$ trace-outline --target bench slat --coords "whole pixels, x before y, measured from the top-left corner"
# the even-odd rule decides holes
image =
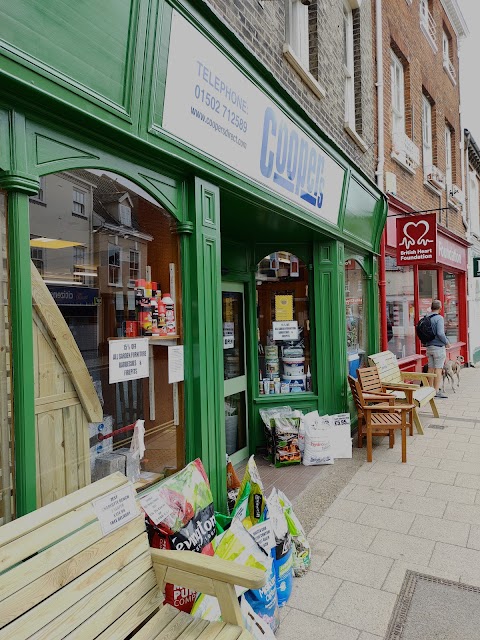
[[[97,640],[112,640],[112,638],[123,638],[130,634],[142,624],[153,613],[161,607],[164,599],[163,593],[156,586],[139,600],[111,625],[99,635],[94,638]],[[148,625],[158,614],[154,614],[156,615],[143,627],[134,636],[135,640],[153,640],[156,636],[158,627],[152,626],[149,632],[145,634],[144,632]],[[175,615],[177,610],[171,607]]]
[[[185,631],[184,631],[178,636],[178,640],[198,640],[199,636],[209,625],[208,621],[200,619],[194,619],[194,620]],[[157,638],[161,638],[158,635]]]
[[[4,626],[51,595],[112,554],[112,543],[110,536],[104,537],[101,530],[100,524],[96,522],[63,541],[16,567],[2,577],[1,586],[1,594],[7,596],[0,604],[0,627]],[[142,545],[141,537],[145,531],[144,517],[141,515],[117,531],[116,546],[120,548],[135,539]]]
[[[178,615],[179,611],[171,605],[167,604],[162,607],[162,609],[151,618],[144,627],[137,632],[134,637],[134,640],[155,640],[158,636],[173,619]],[[95,640],[111,640],[112,635],[105,636],[104,639],[103,635]]]
[[[38,531],[39,527],[43,526],[67,514],[71,515],[72,511],[79,508],[95,499],[128,483],[128,479],[122,474],[117,472],[105,478],[83,488],[19,519],[6,524],[0,527],[0,548],[11,542],[18,541],[21,548],[22,542],[21,538],[29,533]]]
[[[151,567],[151,559],[146,533],[143,541],[137,538],[120,549],[72,582],[7,626],[0,631],[0,640],[12,639],[19,640],[24,640],[51,623],[55,617],[55,626],[61,625],[66,630],[62,637],[70,630],[82,622],[85,618],[101,608],[104,602],[104,594],[114,582],[114,588],[118,590],[125,589],[135,578],[144,573]],[[70,622],[76,611],[79,619],[76,625]],[[43,634],[39,636],[51,639],[54,635],[52,630],[51,636]]]
[[[161,638],[161,640],[176,640],[185,629],[187,629],[194,619],[189,615],[184,612],[180,611],[169,623],[161,632],[159,635],[155,636],[157,638]],[[162,611],[161,609],[160,615]]]
[[[226,625],[222,622],[213,622],[198,636],[198,640],[223,640],[222,633]],[[251,640],[250,638],[247,640]]]

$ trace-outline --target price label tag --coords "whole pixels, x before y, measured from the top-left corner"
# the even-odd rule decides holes
[[[285,321],[283,322],[273,322],[273,340],[275,341],[298,340],[298,321]]]
[[[140,499],[140,504],[142,508],[154,524],[158,525],[161,522],[165,521],[172,513],[172,509],[164,502],[156,491],[153,491]]]
[[[136,501],[134,489],[132,483],[128,484],[97,499],[92,502],[93,507],[101,526],[104,537],[134,519],[140,512]]]

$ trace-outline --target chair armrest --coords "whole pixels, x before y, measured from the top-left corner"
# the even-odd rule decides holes
[[[233,585],[238,585],[250,589],[257,589],[263,587],[267,577],[265,572],[257,569],[241,566],[233,562],[216,557],[208,556],[190,551],[179,551],[151,549],[152,560],[154,564],[166,567],[190,574]]]
[[[365,412],[369,411],[376,412],[392,413],[396,413],[404,411],[410,411],[415,408],[413,404],[392,405],[379,404],[373,405],[362,407]]]
[[[391,394],[379,392],[373,393],[365,392],[367,393],[363,393],[363,396],[364,400],[369,402],[372,401],[380,401],[385,400],[396,399]]]
[[[386,383],[384,386],[389,389],[394,390],[416,390],[422,388],[418,385],[407,383]]]

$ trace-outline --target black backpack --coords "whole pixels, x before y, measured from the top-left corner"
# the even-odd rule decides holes
[[[425,346],[429,343],[436,337],[436,333],[431,320],[432,316],[430,315],[426,315],[417,323],[416,328],[416,333],[422,344]],[[432,315],[438,315],[437,313]]]

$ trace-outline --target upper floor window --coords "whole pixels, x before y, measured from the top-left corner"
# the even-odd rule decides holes
[[[352,8],[347,0],[344,0],[343,15],[344,45],[344,55],[345,87],[345,119],[346,123],[354,126],[351,128],[355,129],[355,113],[354,60],[354,54],[353,50],[354,44]]]
[[[46,203],[46,177],[42,175],[39,179],[39,189],[36,195],[32,196],[31,197],[32,200],[39,202]]]
[[[86,217],[86,193],[75,188],[73,190],[73,195],[72,212],[77,215]]]
[[[37,247],[31,247],[30,249],[31,255],[31,259],[33,263],[37,269],[42,276],[44,273],[45,262],[44,253],[44,249]]]
[[[310,40],[309,17],[309,6],[310,2],[306,0],[286,0],[286,18],[285,41],[283,49],[285,57],[309,88],[317,97],[322,98],[325,94],[325,90],[310,71],[310,53],[309,48]]]
[[[433,155],[432,132],[432,106],[428,98],[423,94],[422,101],[422,132],[423,154],[423,159],[424,169],[427,173],[431,172],[431,168],[433,165]]]
[[[73,280],[78,283],[85,284],[85,278],[84,274],[85,270],[85,262],[86,248],[83,246],[73,246]]]
[[[133,286],[135,284],[135,280],[138,280],[140,276],[140,252],[136,250],[130,250],[129,255],[129,284]]]
[[[452,142],[452,131],[448,123],[445,128],[445,172],[447,185],[448,189],[451,189],[453,182],[453,165]]]
[[[456,84],[456,74],[455,67],[453,63],[453,49],[452,40],[451,36],[448,31],[444,28],[442,36],[443,52],[443,66],[445,70],[454,84]]]
[[[108,246],[108,284],[116,286],[117,285],[121,285],[121,249],[118,245],[110,244]]]
[[[436,42],[436,26],[433,14],[433,0],[420,0],[420,25],[423,32],[436,54],[438,48]]]
[[[127,226],[131,226],[131,207],[127,204],[119,204],[119,221],[122,225]]]
[[[393,51],[391,51],[391,75],[392,107],[392,132],[394,136],[397,134],[405,134],[405,97],[404,74],[404,69],[402,63]]]

